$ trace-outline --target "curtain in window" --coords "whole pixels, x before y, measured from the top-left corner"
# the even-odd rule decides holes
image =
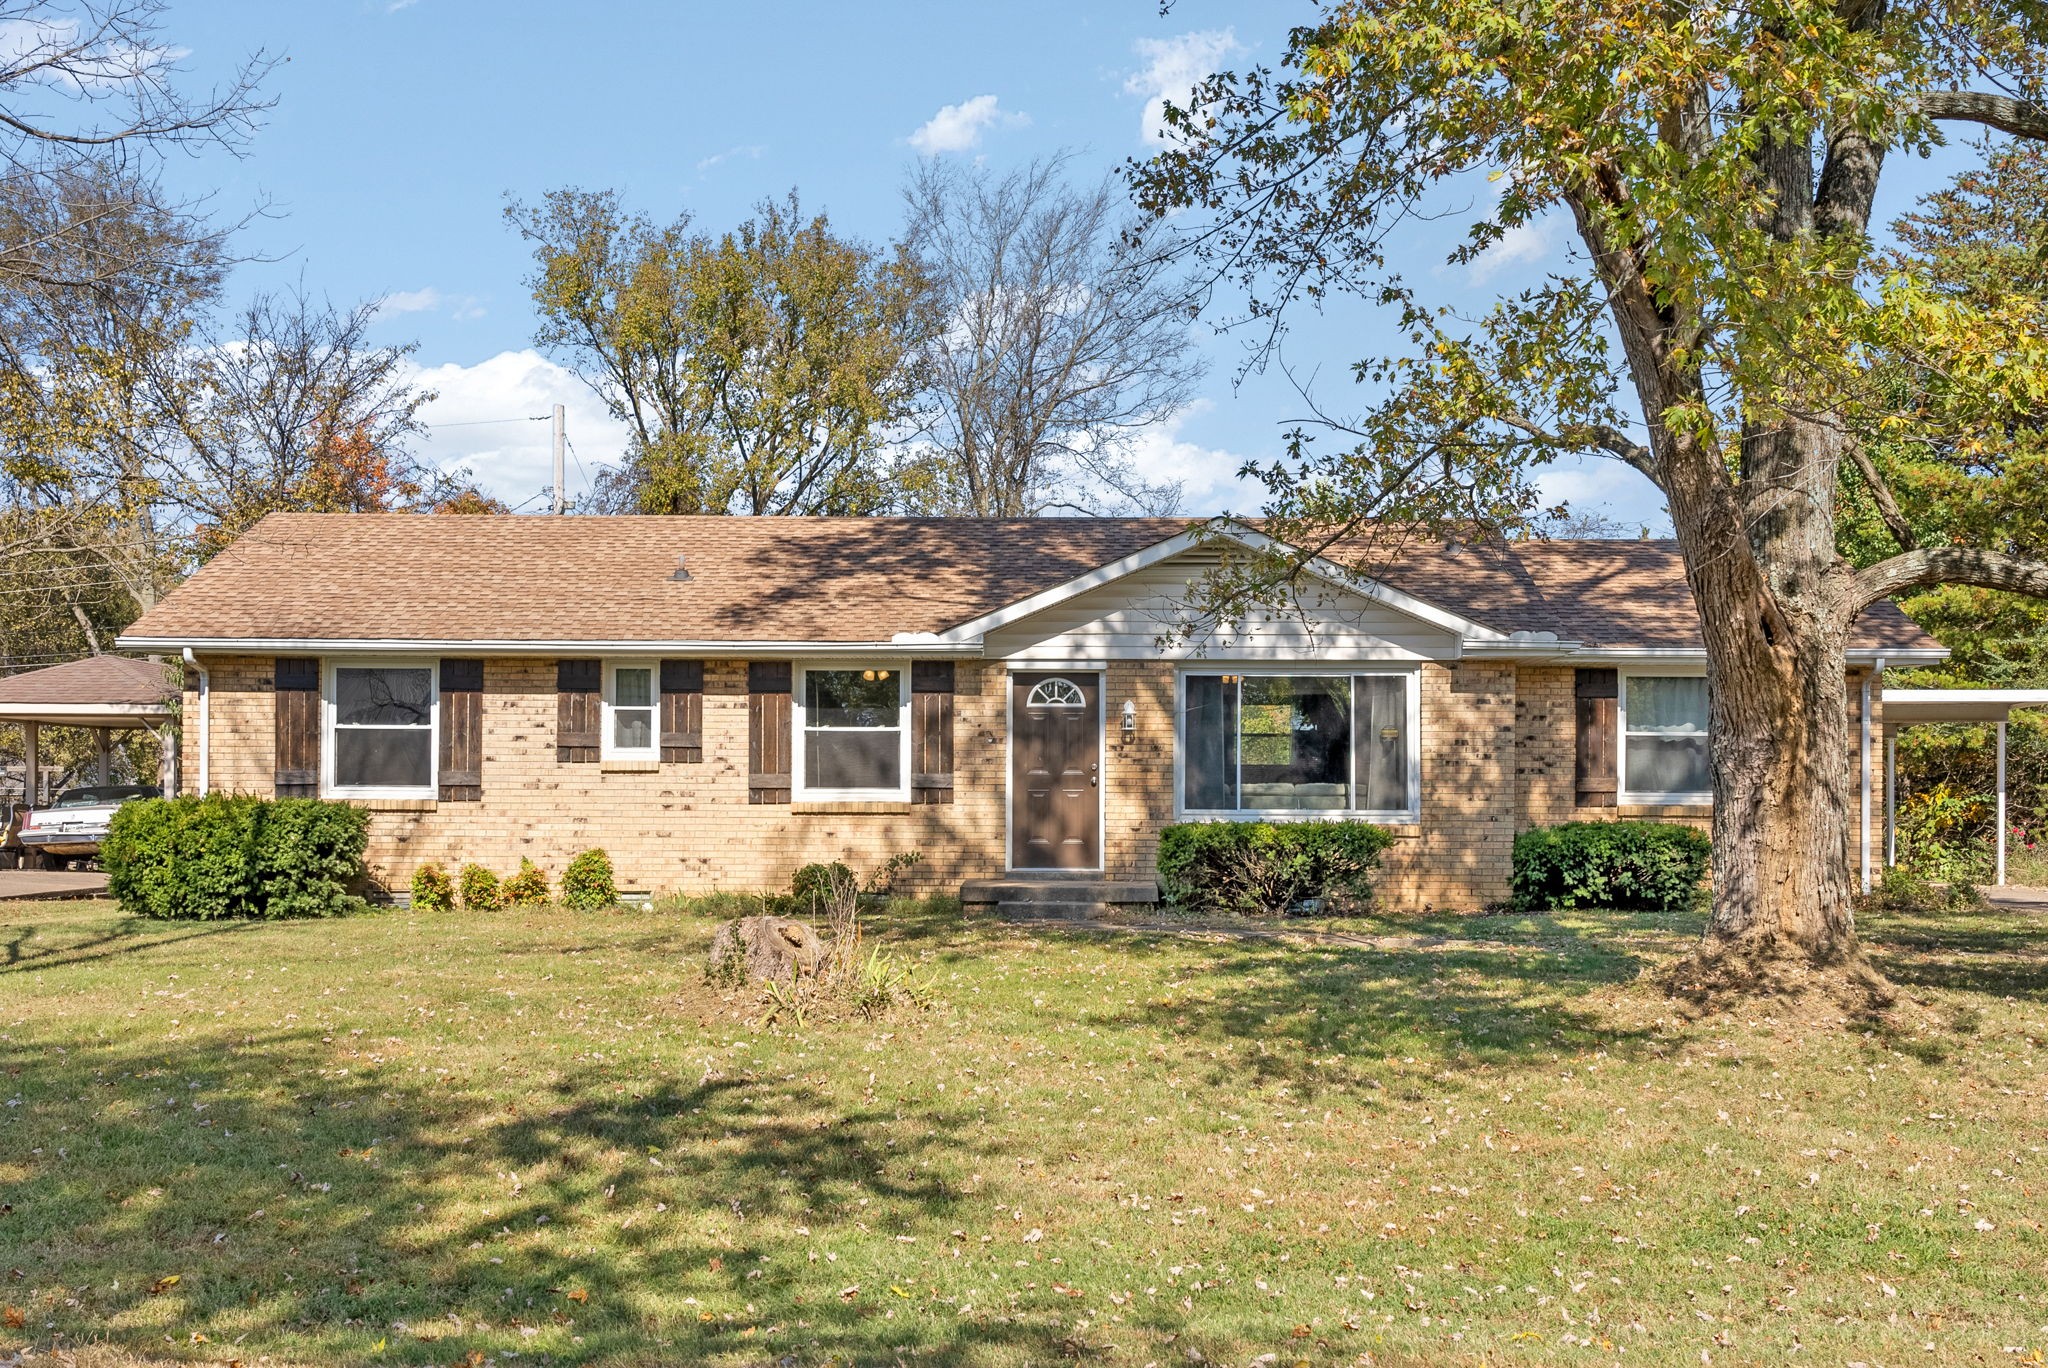
[[[1626,730],[1625,787],[1635,794],[1700,794],[1711,790],[1706,681],[1701,677],[1630,676],[1626,681]]]
[[[1235,810],[1238,806],[1235,754],[1237,726],[1236,710],[1237,693],[1234,679],[1213,675],[1198,675],[1186,677],[1186,709],[1182,733],[1183,780],[1183,806],[1190,810]]]

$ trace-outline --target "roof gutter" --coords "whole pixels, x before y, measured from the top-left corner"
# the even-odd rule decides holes
[[[203,796],[209,792],[210,732],[210,673],[197,659],[191,646],[182,647],[183,662],[198,674],[199,737],[198,792]]]
[[[981,643],[926,641],[818,642],[811,641],[473,640],[278,638],[174,638],[122,636],[116,642],[123,650],[181,650],[189,664],[195,650],[218,654],[286,653],[331,655],[429,653],[467,655],[559,657],[565,655],[641,656],[690,655],[740,659],[810,658],[846,656],[907,656],[922,654],[955,657],[981,655]]]

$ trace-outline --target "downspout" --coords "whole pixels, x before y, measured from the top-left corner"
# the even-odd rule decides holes
[[[191,648],[183,647],[182,656],[185,664],[198,674],[199,722],[198,793],[203,796],[209,792],[210,732],[210,673],[196,658]]]

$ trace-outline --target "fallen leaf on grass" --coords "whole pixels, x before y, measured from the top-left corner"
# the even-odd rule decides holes
[[[587,1290],[579,1288],[569,1291],[566,1295],[569,1300],[581,1304],[588,1303],[589,1297]]]
[[[844,1288],[837,1294],[842,1301],[850,1302],[856,1298],[860,1290],[859,1285],[855,1284]]]
[[[150,1295],[161,1295],[180,1283],[182,1275],[174,1274],[169,1274],[158,1279],[147,1288]]]
[[[9,1329],[23,1329],[26,1325],[26,1314],[21,1308],[9,1304],[0,1313],[0,1324]]]

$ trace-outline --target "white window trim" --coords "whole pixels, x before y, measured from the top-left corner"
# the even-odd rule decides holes
[[[635,658],[604,660],[601,684],[600,761],[635,761],[658,760],[660,753],[661,664],[658,659]],[[614,722],[617,671],[622,668],[647,669],[650,677],[649,704],[649,746],[639,748],[621,747],[614,744]]]
[[[1627,711],[1628,683],[1631,678],[1705,678],[1705,667],[1675,664],[1618,670],[1616,709],[1618,735],[1616,752],[1617,776],[1617,802],[1624,806],[1709,806],[1712,800],[1711,791],[1692,793],[1640,792],[1627,788],[1628,764],[1627,748],[1629,732]],[[1711,755],[1711,710],[1709,708],[1708,735]]]
[[[438,797],[439,733],[439,657],[327,657],[321,661],[322,704],[321,711],[321,796],[339,799],[432,800]],[[371,668],[426,669],[429,680],[429,782],[424,786],[339,786],[334,779],[337,721],[336,680],[338,669]]]
[[[1174,767],[1173,771],[1175,817],[1196,820],[1226,820],[1275,822],[1359,820],[1398,825],[1415,825],[1421,821],[1421,750],[1420,746],[1421,674],[1420,668],[1389,668],[1380,663],[1303,662],[1287,668],[1267,662],[1256,668],[1205,663],[1180,670],[1176,676]],[[1229,675],[1238,677],[1397,676],[1406,679],[1407,767],[1408,807],[1398,810],[1353,808],[1318,810],[1213,809],[1186,807],[1184,771],[1187,679],[1194,675]],[[1357,792],[1355,743],[1350,753],[1350,787]]]
[[[793,802],[910,802],[911,795],[910,663],[891,660],[855,660],[797,663],[793,673],[791,769]],[[805,767],[809,726],[806,677],[812,670],[827,671],[861,670],[870,668],[892,670],[898,686],[899,784],[894,788],[814,788],[809,785]]]

